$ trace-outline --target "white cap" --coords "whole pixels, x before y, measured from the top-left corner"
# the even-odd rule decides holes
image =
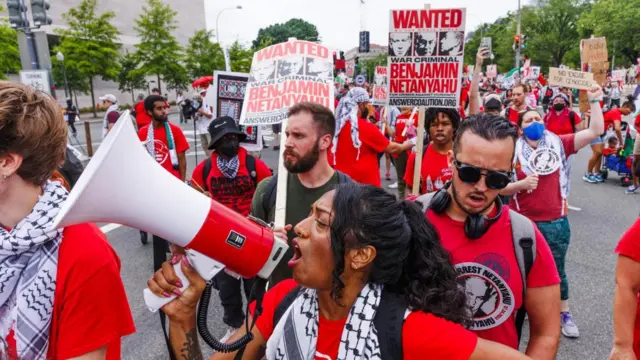
[[[113,95],[111,94],[107,94],[99,98],[99,100],[104,101],[108,101],[115,104],[117,102],[117,98]]]

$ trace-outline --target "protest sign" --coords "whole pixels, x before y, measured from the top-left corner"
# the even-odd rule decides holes
[[[580,112],[583,113],[587,112],[590,108],[590,105],[587,93],[585,90],[581,90],[580,92],[579,90],[579,95],[578,100],[579,98],[579,104]]]
[[[461,87],[460,80],[463,68],[466,9],[429,9],[390,10],[389,49],[388,67],[389,87],[388,93],[390,106],[408,106],[458,108]]]
[[[388,82],[387,73],[387,67],[383,66],[377,66],[375,70],[374,80],[373,95],[373,104],[385,106],[388,102],[387,89]]]
[[[582,63],[587,63],[591,64],[595,63],[608,62],[608,55],[606,42],[606,38],[602,37],[600,38],[585,39],[581,41],[581,59]]]
[[[212,93],[212,99],[209,103],[213,108],[213,119],[223,116],[228,116],[234,119],[238,125],[241,116],[247,83],[249,78],[249,74],[221,71],[215,71],[213,84],[210,90],[206,93],[208,97]],[[258,126],[240,126],[240,130],[247,134],[246,140],[239,144],[248,151],[261,151],[263,146],[262,141],[262,135]]]
[[[558,86],[579,89],[584,90],[588,90],[593,87],[594,81],[593,74],[585,72],[576,71],[572,70],[555,68],[550,68],[549,77],[549,83],[554,86]]]
[[[602,85],[606,83],[607,81],[607,74],[609,67],[609,62],[601,62],[599,63],[594,63],[590,64],[590,72],[593,73],[595,81],[598,85]]]
[[[541,71],[541,67],[539,66],[532,66],[531,69],[531,78],[534,79],[538,79],[540,75]]]
[[[347,61],[346,64],[346,76],[351,77],[351,78],[354,76],[355,72],[355,61]]]
[[[621,70],[615,70],[611,72],[612,81],[618,81],[624,83],[625,83],[626,72],[627,71],[623,69]]]
[[[495,64],[491,64],[493,65],[487,65],[486,74],[487,77],[490,78],[496,78],[497,76],[497,65]]]
[[[300,102],[306,101],[321,104],[332,110],[334,106],[333,64],[332,55],[327,47],[317,43],[292,39],[286,42],[270,46],[254,53],[249,80],[247,84],[246,92],[240,119],[240,125],[252,126],[264,124],[278,124],[287,118],[288,108]]]

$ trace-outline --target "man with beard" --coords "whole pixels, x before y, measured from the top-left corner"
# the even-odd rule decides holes
[[[240,131],[234,119],[228,116],[224,116],[211,121],[208,130],[212,140],[208,150],[214,150],[210,157],[200,163],[194,170],[192,176],[192,183],[196,189],[202,190],[213,199],[244,216],[249,215],[252,199],[258,183],[272,174],[269,168],[260,160],[248,154],[246,150],[240,146],[240,142],[245,140],[247,136],[244,132]],[[215,278],[223,310],[223,321],[228,327],[227,333],[220,341],[225,342],[245,321],[245,315],[243,311],[242,286],[248,299],[253,283],[252,279],[241,279],[222,270]]]
[[[348,176],[335,170],[330,166],[327,155],[330,148],[335,130],[335,118],[330,109],[318,104],[307,102],[300,102],[289,109],[287,127],[284,132],[287,137],[282,160],[289,173],[279,174],[268,178],[259,183],[252,200],[251,209],[251,215],[269,223],[274,221],[275,211],[277,176],[288,175],[287,188],[287,199],[285,221],[289,244],[288,252],[281,259],[288,259],[280,262],[271,275],[269,284],[271,288],[283,280],[292,278],[292,270],[287,266],[287,262],[292,256],[294,251],[290,241],[296,237],[291,224],[297,224],[308,216],[310,206],[328,191],[332,190],[335,186],[341,183],[352,182]]]
[[[483,339],[494,341],[518,349],[521,328],[526,313],[529,319],[530,337],[525,354],[534,359],[554,359],[558,348],[560,331],[559,309],[560,279],[549,247],[545,239],[531,221],[502,204],[498,195],[509,184],[513,174],[513,160],[518,132],[517,127],[500,117],[488,114],[480,114],[471,117],[460,124],[452,149],[448,153],[448,157],[452,178],[439,192],[420,196],[417,200],[421,202],[428,218],[440,235],[443,247],[450,252],[450,258],[457,270],[459,283],[471,284],[473,277],[491,283],[473,292],[477,295],[484,289],[497,289],[500,294],[497,302],[487,302],[483,305],[481,314],[474,315],[470,329]],[[520,267],[520,260],[527,265]]]
[[[173,124],[168,121],[168,108],[165,98],[160,95],[150,95],[144,101],[145,112],[152,118],[152,123],[141,128],[138,134],[139,138],[144,144],[148,152],[162,167],[181,180],[185,182],[187,162],[186,161],[186,152],[189,148],[188,143],[180,127]],[[166,253],[168,246],[166,240],[153,235],[154,261],[154,271],[157,270],[166,259]],[[157,194],[159,197],[163,194]]]
[[[512,88],[511,105],[505,109],[501,115],[512,123],[517,125],[519,116],[519,114],[525,110],[531,109],[526,105],[526,99],[528,95],[527,91],[527,86],[523,84],[517,84]]]

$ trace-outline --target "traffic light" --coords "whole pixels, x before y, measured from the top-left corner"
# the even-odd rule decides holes
[[[521,35],[521,47],[522,49],[526,49],[526,47],[527,35]]]
[[[34,26],[39,27],[43,25],[52,25],[52,20],[50,16],[49,16],[47,12],[50,8],[50,3],[46,0],[31,0],[31,8],[34,24]]]
[[[10,26],[15,29],[18,28],[25,28],[29,27],[29,22],[27,16],[27,7],[24,0],[7,0],[7,5],[9,16]]]
[[[520,48],[520,45],[521,39],[520,35],[515,35],[514,38],[514,43],[513,48],[516,49]]]

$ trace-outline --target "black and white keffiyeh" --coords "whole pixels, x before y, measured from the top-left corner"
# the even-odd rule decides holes
[[[16,342],[18,358],[24,360],[45,359],[48,350],[50,326],[53,308],[58,261],[58,251],[62,238],[62,231],[50,228],[68,194],[65,188],[58,183],[49,181],[44,187],[43,192],[31,213],[9,231],[0,226],[0,338],[4,340],[12,328]]]
[[[347,121],[351,121],[351,138],[354,146],[357,150],[357,155],[356,160],[358,160],[361,146],[361,141],[359,137],[358,116],[358,104],[371,101],[367,92],[364,88],[356,87],[348,92],[340,101],[336,110],[336,131],[334,135],[332,149],[334,164],[336,163],[336,158],[335,154],[337,149],[338,139],[341,132]]]
[[[173,134],[170,126],[167,120],[164,125],[167,136],[169,153],[171,162],[174,169],[178,169],[179,164],[178,161],[177,152],[175,148],[175,143]],[[148,153],[155,159],[156,158],[155,149],[154,127],[152,122],[148,127],[148,131],[147,138],[145,144]]]
[[[319,312],[316,289],[303,289],[279,321],[267,343],[266,358],[270,360],[310,360],[314,359],[318,334]],[[362,290],[351,309],[344,329],[342,333],[338,355],[335,360],[381,360],[380,349],[377,334],[373,321],[382,295],[383,285],[368,283]]]
[[[237,155],[232,158],[228,160],[224,159],[217,155],[217,164],[218,168],[223,175],[227,178],[232,179],[236,178],[238,172],[239,166],[239,160]]]

